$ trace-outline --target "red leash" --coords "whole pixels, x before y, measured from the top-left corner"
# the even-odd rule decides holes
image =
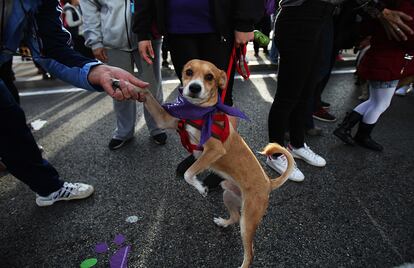
[[[239,51],[236,51],[236,44],[234,44],[231,55],[229,61],[229,63],[226,75],[227,75],[227,79],[225,88],[222,91],[221,99],[223,103],[225,98],[232,69],[232,68],[235,62],[236,67],[236,71],[246,80],[248,79],[250,75],[250,71],[247,64],[246,59],[247,45],[245,44],[241,46],[237,49]]]

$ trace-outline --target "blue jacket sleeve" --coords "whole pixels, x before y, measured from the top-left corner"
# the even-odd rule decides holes
[[[70,47],[71,37],[69,32],[62,27],[61,14],[62,11],[57,0],[44,0],[42,4],[39,7],[35,17],[37,28],[37,34],[40,38],[41,46],[41,55],[33,58],[37,62],[49,72],[60,79],[76,86],[89,90],[103,90],[99,87],[93,86],[88,82],[87,77],[91,68],[96,65],[101,64],[99,61],[87,58],[75,51]]]

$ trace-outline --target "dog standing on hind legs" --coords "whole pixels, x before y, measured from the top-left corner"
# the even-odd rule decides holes
[[[160,128],[169,128],[187,132],[184,136],[180,134],[184,146],[191,151],[197,160],[193,164],[184,174],[185,181],[195,187],[203,196],[207,196],[207,190],[197,178],[196,176],[208,168],[226,179],[220,184],[224,190],[223,197],[224,203],[230,214],[229,219],[213,218],[216,225],[226,227],[239,221],[244,253],[242,268],[248,268],[253,260],[253,242],[256,230],[264,215],[268,206],[270,192],[284,184],[293,170],[294,164],[293,157],[286,149],[275,143],[268,144],[261,153],[268,156],[277,153],[284,154],[288,161],[288,167],[282,175],[274,179],[269,179],[251,150],[234,128],[229,120],[228,115],[237,109],[222,105],[218,89],[224,87],[226,83],[226,73],[209,62],[198,60],[191,60],[184,66],[182,75],[183,91],[176,103],[162,107],[146,89],[137,89],[145,98],[144,104]],[[192,121],[176,115],[180,109],[185,109],[193,116],[194,110],[205,109],[215,114],[210,117],[211,122],[208,123],[208,115],[204,117],[203,126],[198,125]],[[209,126],[221,129],[225,134],[225,138],[217,136],[209,130]],[[184,144],[183,140],[187,140],[189,144]],[[204,125],[208,125],[207,130]]]

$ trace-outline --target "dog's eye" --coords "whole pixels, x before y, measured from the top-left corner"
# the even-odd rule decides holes
[[[186,71],[186,75],[189,76],[193,76],[193,71],[191,69],[187,69]]]
[[[211,74],[206,74],[208,75],[204,75],[206,76],[204,77],[206,81],[212,81],[214,78],[215,77]]]

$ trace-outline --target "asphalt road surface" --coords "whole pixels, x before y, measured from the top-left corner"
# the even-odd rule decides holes
[[[58,170],[64,180],[85,182],[95,185],[96,192],[87,200],[57,203],[51,207],[41,208],[36,206],[34,193],[12,176],[3,174],[0,178],[0,267],[10,268],[35,267],[77,267],[87,258],[97,258],[97,267],[109,267],[109,260],[119,246],[113,242],[115,236],[121,234],[126,238],[124,246],[129,245],[128,267],[236,267],[242,263],[242,247],[238,224],[223,230],[213,224],[213,217],[227,216],[220,191],[213,191],[205,199],[185,182],[175,177],[175,167],[187,155],[174,131],[168,132],[168,143],[164,146],[156,145],[151,141],[142,116],[142,105],[138,104],[138,120],[134,140],[126,147],[112,153],[107,147],[115,125],[111,99],[103,94],[70,90],[66,93],[47,94],[50,88],[43,92],[39,89],[23,91],[22,104],[29,122],[38,119],[47,120],[46,126],[33,133],[45,150],[45,156]],[[345,146],[331,134],[337,123],[316,123],[324,129],[324,136],[307,139],[307,144],[328,161],[325,168],[312,167],[298,159],[297,164],[307,177],[303,183],[288,182],[279,189],[272,192],[268,211],[256,234],[254,267],[394,267],[414,262],[414,125],[414,96],[395,97],[391,107],[381,118],[372,136],[386,148],[381,154],[358,147]],[[235,104],[250,117],[251,121],[240,121],[239,131],[254,152],[260,150],[267,144],[267,116],[276,88],[276,78],[257,74],[249,81],[235,80]],[[337,74],[332,77],[323,99],[332,104],[331,112],[341,118],[346,111],[354,107],[358,102],[352,74]],[[177,81],[167,81],[164,85],[165,100],[175,100]],[[110,249],[104,253],[95,253],[95,246],[105,241]],[[265,166],[265,157],[257,156],[271,178],[278,175]],[[137,221],[132,223],[126,221],[129,216],[136,216]]]

